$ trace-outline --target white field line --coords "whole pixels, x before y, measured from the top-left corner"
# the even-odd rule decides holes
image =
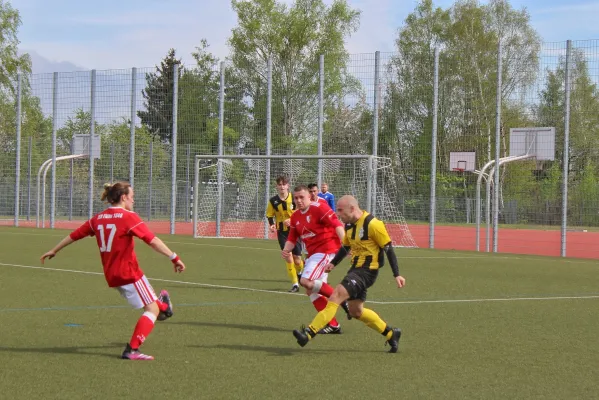
[[[427,304],[475,303],[515,301],[561,300],[571,300],[598,299],[599,295],[582,295],[578,296],[556,296],[534,297],[493,298],[463,299],[418,300],[392,301],[375,301],[367,300],[368,303],[383,305]],[[203,283],[165,279],[153,278],[147,278],[151,281],[182,284],[199,286],[226,289],[277,294],[303,296],[301,293],[291,293],[278,291],[232,286],[207,284]],[[103,275],[103,273],[97,272],[52,268],[5,263],[0,263],[0,266],[5,266],[41,270],[60,272],[66,272],[93,275]]]

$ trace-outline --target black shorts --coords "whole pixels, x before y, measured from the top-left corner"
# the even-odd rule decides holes
[[[283,249],[288,238],[289,231],[283,231],[277,230],[277,236],[278,240],[281,250]],[[301,256],[302,252],[302,250],[300,242],[298,241],[292,251],[293,256]]]
[[[373,270],[362,268],[351,268],[340,284],[346,289],[350,296],[349,300],[357,300],[366,301],[367,289],[374,284],[378,275],[378,270]]]

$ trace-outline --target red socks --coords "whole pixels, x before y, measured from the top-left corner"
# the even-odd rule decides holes
[[[138,349],[149,335],[153,328],[156,320],[156,316],[149,312],[144,312],[138,321],[135,327],[130,343],[131,349]]]

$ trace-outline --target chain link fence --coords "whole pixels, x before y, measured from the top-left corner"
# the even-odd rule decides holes
[[[587,257],[599,257],[599,250],[592,247],[599,222],[599,71],[599,41],[558,42],[528,46],[508,39],[499,46],[473,52],[467,43],[437,49],[430,46],[419,52],[410,47],[397,53],[374,53],[328,58],[326,54],[311,62],[283,65],[274,60],[220,62],[198,49],[193,66],[180,65],[174,57],[153,68],[47,74],[21,76],[12,89],[1,93],[3,113],[11,118],[0,122],[2,149],[0,156],[0,222],[7,225],[65,226],[62,222],[82,220],[104,208],[99,199],[103,183],[123,180],[134,182],[137,212],[161,231],[191,234],[195,155],[309,155],[373,155],[385,158],[391,164],[373,176],[372,212],[385,219],[382,197],[393,187],[393,206],[405,219],[418,246],[440,248]],[[528,149],[525,159],[512,160],[512,128],[554,127],[553,159],[544,159]],[[100,158],[59,158],[74,154],[78,135],[90,135],[92,131],[100,137]],[[335,190],[343,185],[327,172],[327,160],[319,160],[313,177],[300,184],[327,182],[336,197],[345,194]],[[261,195],[273,195],[273,178],[283,171],[267,164]],[[474,162],[458,169],[450,162],[452,152],[474,153]],[[499,158],[498,182],[489,168],[484,176],[482,166]],[[235,185],[235,178],[221,172],[216,185]],[[46,178],[40,167],[49,165]],[[549,146],[545,140],[535,146]]]

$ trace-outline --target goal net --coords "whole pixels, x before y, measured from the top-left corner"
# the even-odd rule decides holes
[[[355,155],[299,156],[266,156],[232,155],[228,156],[198,155],[195,161],[195,176],[193,196],[193,209],[194,237],[259,238],[275,238],[269,231],[265,213],[268,200],[277,193],[275,181],[278,176],[283,175],[289,177],[291,193],[295,185],[317,183],[319,173],[337,199],[346,194],[354,195],[364,210],[370,211],[385,223],[395,246],[406,247],[417,247],[409,228],[398,206],[400,192],[389,158]]]

